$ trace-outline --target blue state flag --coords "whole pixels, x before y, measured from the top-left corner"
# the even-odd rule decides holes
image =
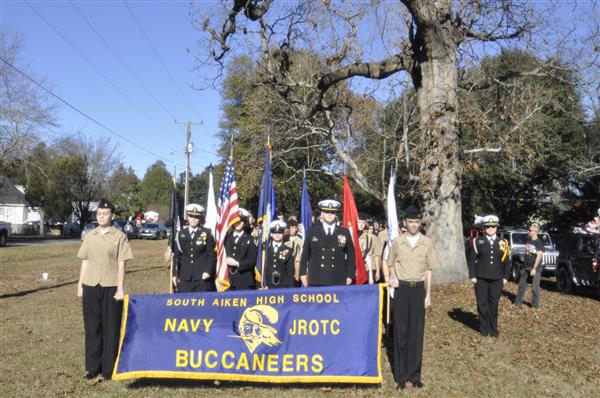
[[[304,239],[308,230],[312,224],[312,212],[309,194],[308,193],[306,181],[306,173],[303,169],[303,181],[301,199],[301,218],[300,222],[302,226],[303,231],[302,238]]]
[[[265,170],[260,190],[259,205],[257,216],[257,221],[259,226],[258,237],[258,252],[256,266],[256,279],[263,288],[265,284],[264,280],[266,253],[269,243],[270,234],[269,233],[269,225],[276,215],[276,203],[275,192],[272,178],[271,163],[271,148],[268,144],[266,147]]]

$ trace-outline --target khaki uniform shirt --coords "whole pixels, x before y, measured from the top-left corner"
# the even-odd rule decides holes
[[[380,254],[383,258],[383,250],[387,241],[388,237],[388,229],[386,228],[379,232],[377,236],[380,242],[381,252]]]
[[[293,249],[293,253],[294,259],[295,262],[299,262],[301,257],[303,242],[301,238],[297,235],[293,236],[288,238],[290,239],[284,244],[288,247]]]
[[[375,257],[381,257],[383,249],[380,241],[378,237],[373,234],[369,232],[370,233],[364,233],[360,235],[359,240],[360,249],[366,264],[368,260],[370,263],[371,270],[376,270]]]
[[[88,264],[84,273],[82,283],[88,286],[95,286],[99,284],[103,287],[108,287],[117,286],[118,274],[118,262],[129,260],[133,258],[129,243],[124,233],[114,227],[110,227],[107,234],[101,235],[102,228],[97,226],[94,230],[87,234],[79,250],[77,257],[83,260],[88,260]]]
[[[407,234],[403,234],[393,240],[387,262],[389,266],[393,266],[397,277],[400,281],[419,282],[425,280],[425,271],[432,270],[438,267],[438,258],[431,239],[421,234],[413,247],[406,238]]]

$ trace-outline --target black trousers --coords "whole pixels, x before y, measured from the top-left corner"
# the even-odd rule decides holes
[[[497,325],[499,300],[501,295],[503,283],[502,279],[496,280],[477,278],[477,282],[475,284],[475,290],[479,320],[479,331],[482,336],[498,336],[498,329]]]
[[[206,292],[215,291],[216,289],[215,283],[213,278],[210,278],[206,280],[199,279],[201,280],[197,280],[185,281],[181,280],[179,281],[178,292],[182,293],[189,292]]]
[[[85,339],[85,367],[87,372],[93,374],[102,373],[105,378],[111,378],[118,350],[123,305],[123,301],[117,301],[113,297],[116,292],[117,287],[88,286],[83,284],[83,294],[82,298]]]
[[[421,370],[423,346],[425,315],[425,310],[424,306],[425,298],[425,288],[422,282],[413,287],[406,285],[401,282],[400,286],[396,289],[392,303],[392,319],[394,330],[394,377],[397,383],[409,381],[414,382],[421,381]]]

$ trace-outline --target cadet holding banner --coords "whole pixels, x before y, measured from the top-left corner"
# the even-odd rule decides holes
[[[421,219],[420,212],[412,206],[405,211],[405,222],[407,233],[399,236],[393,240],[387,262],[390,273],[390,286],[396,288],[394,298],[392,302],[394,337],[394,376],[398,390],[404,390],[408,381],[417,388],[423,387],[421,380],[421,371],[425,316],[425,309],[431,305],[430,291],[432,270],[438,267],[438,258],[431,239],[420,233]]]
[[[114,215],[114,206],[108,200],[101,200],[98,205],[96,216],[99,226],[86,235],[76,257],[82,260],[77,292],[77,296],[82,298],[85,339],[85,368],[87,372],[85,378],[91,384],[95,384],[111,377],[118,349],[119,336],[123,306],[125,267],[127,261],[133,258],[129,243],[124,233],[112,226],[112,222]]]

